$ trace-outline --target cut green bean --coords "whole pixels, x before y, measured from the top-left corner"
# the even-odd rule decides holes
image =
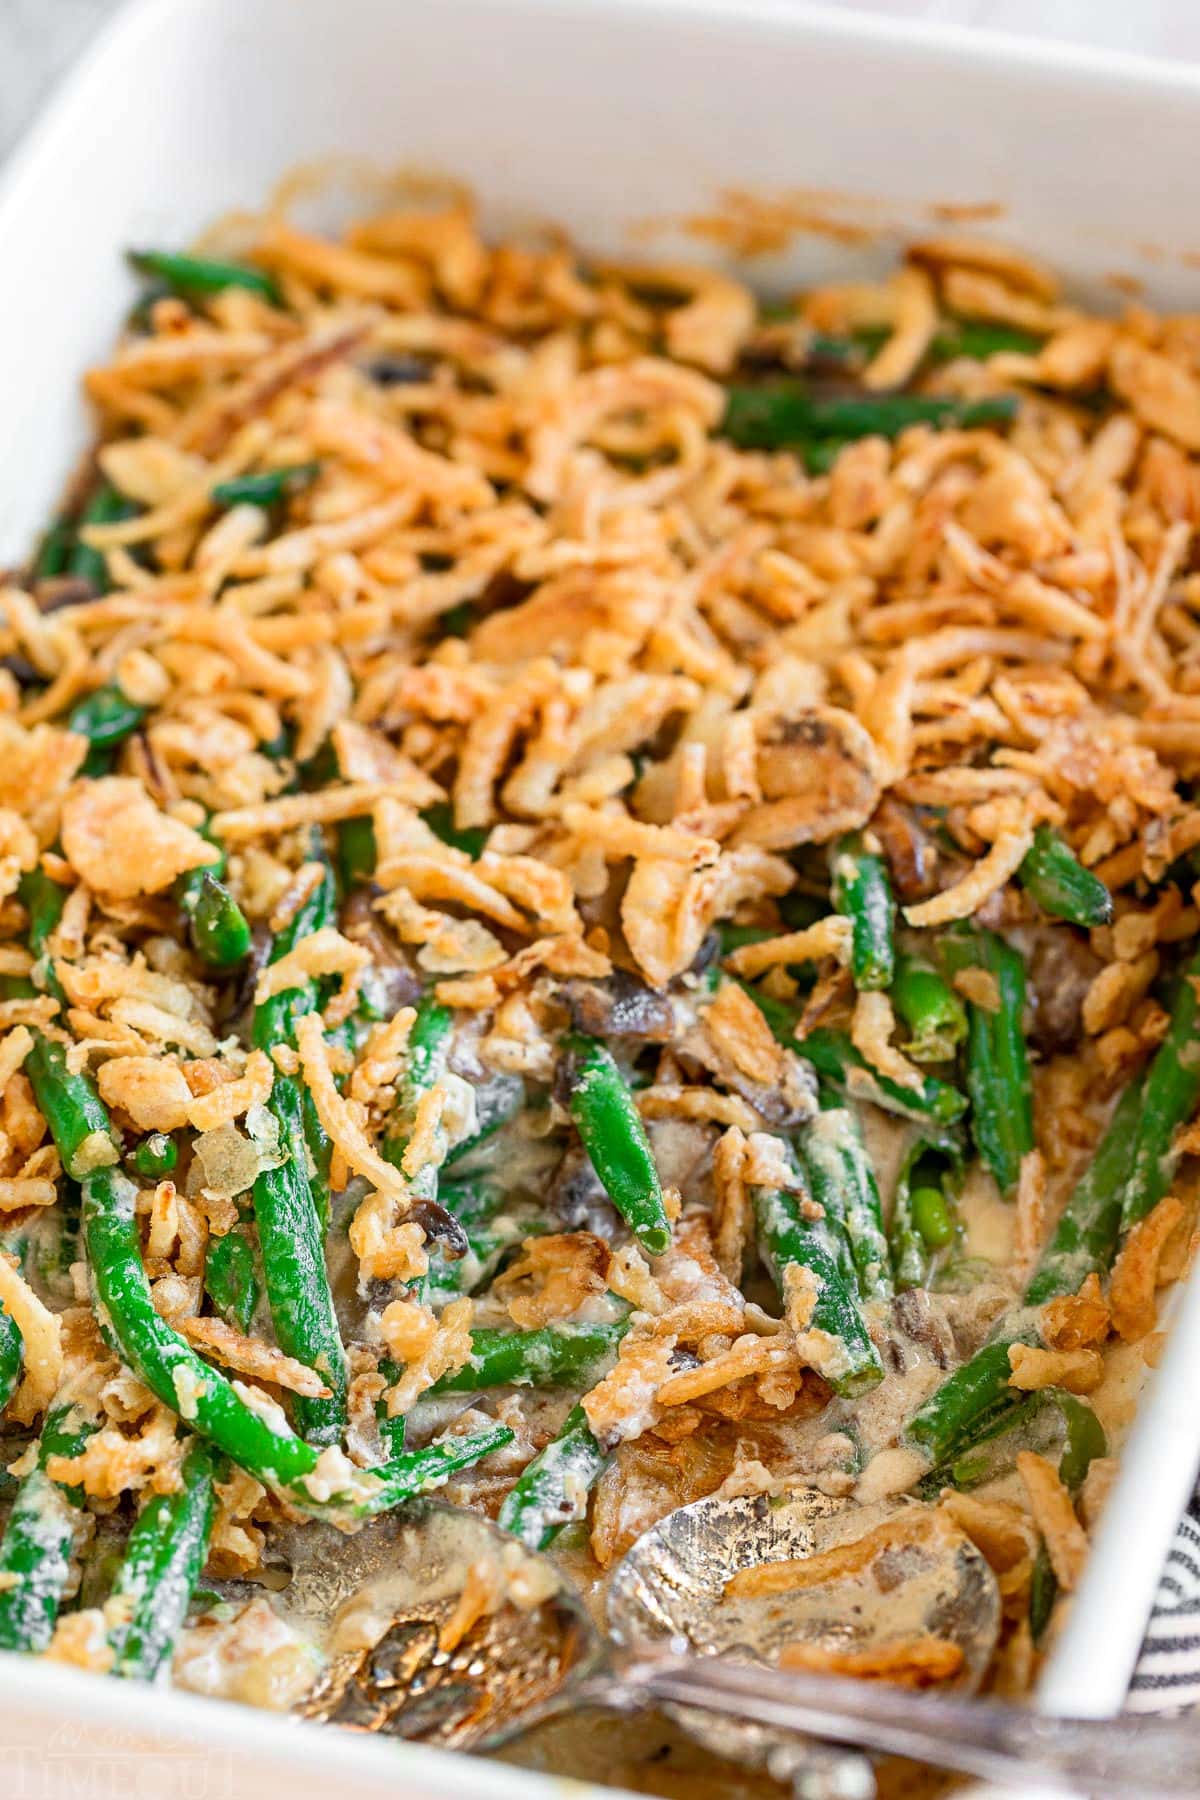
[[[325,1261],[323,1228],[329,1204],[306,1108],[306,1093],[298,1076],[275,1074],[268,1105],[278,1127],[280,1147],[287,1159],[279,1166],[262,1170],[254,1182],[253,1203],[268,1301],[279,1347],[317,1372],[330,1391],[327,1398],[296,1397],[295,1417],[302,1434],[314,1443],[338,1443],[345,1428],[348,1372]],[[268,1052],[277,1045],[294,1045],[296,1020],[319,1005],[314,982],[302,977],[297,983],[255,1007],[253,1043]],[[270,961],[277,962],[312,932],[332,922],[335,912],[332,872],[327,869],[316,888],[273,942]],[[310,1154],[317,1172],[309,1175]]]
[[[898,394],[816,398],[795,382],[782,381],[755,386],[729,386],[726,391],[726,410],[718,432],[745,449],[806,449],[832,440],[841,444],[868,436],[894,438],[916,424],[967,429],[1009,423],[1016,417],[1018,402],[1014,396],[1000,396],[971,401],[945,396]]]
[[[950,1125],[962,1117],[967,1107],[967,1098],[952,1086],[932,1076],[924,1076],[920,1088],[905,1088],[871,1068],[846,1034],[822,1027],[809,1032],[801,1043],[791,1040],[791,1047],[810,1062],[822,1080],[840,1093],[847,1093],[859,1100],[867,1100],[887,1111],[916,1121]]]
[[[379,1485],[379,1489],[364,1500],[342,1507],[343,1516],[365,1519],[405,1503],[440,1486],[454,1474],[477,1463],[488,1455],[512,1443],[515,1435],[511,1428],[497,1424],[471,1436],[450,1437],[396,1457],[370,1472]]]
[[[31,572],[35,582],[54,579],[66,573],[73,537],[72,526],[67,518],[58,518],[53,521],[44,534],[35,557]]]
[[[592,1433],[582,1405],[573,1405],[557,1435],[525,1468],[503,1502],[497,1522],[533,1551],[544,1550],[565,1526],[586,1514],[587,1495],[608,1463],[608,1455]]]
[[[953,1059],[968,1030],[966,1009],[959,996],[931,964],[909,954],[898,956],[891,996],[896,1013],[912,1033],[904,1053],[917,1063],[937,1063]]]
[[[395,1098],[382,1145],[382,1155],[394,1166],[403,1170],[403,1160],[415,1129],[421,1100],[444,1075],[453,1038],[454,1013],[429,996],[420,1003],[407,1042],[405,1067],[396,1084]],[[447,1135],[439,1122],[435,1135],[435,1154],[409,1180],[410,1191],[416,1199],[437,1200],[441,1165],[448,1147]]]
[[[23,1337],[16,1319],[0,1306],[0,1411],[7,1407],[20,1380],[23,1366]]]
[[[173,890],[175,901],[188,920],[190,941],[197,955],[210,966],[221,969],[233,967],[248,954],[252,940],[251,927],[224,881],[226,860],[224,852],[207,825],[201,829],[220,854],[215,861],[185,871],[176,879]]]
[[[948,322],[935,335],[930,346],[930,359],[935,363],[942,363],[961,358],[984,360],[993,355],[1004,353],[1034,356],[1043,348],[1044,339],[1016,327],[984,321],[963,319]]]
[[[1126,1231],[1146,1217],[1168,1190],[1180,1154],[1173,1144],[1178,1128],[1191,1118],[1200,1097],[1200,1008],[1195,985],[1200,979],[1200,954],[1195,955],[1182,971],[1175,994],[1168,1030],[1151,1063],[1145,1079],[1121,1215],[1121,1228]]]
[[[71,1562],[81,1525],[82,1496],[55,1483],[45,1471],[51,1457],[76,1457],[97,1428],[95,1420],[67,1399],[51,1405],[43,1425],[35,1468],[21,1480],[0,1545],[0,1649],[38,1653],[49,1648],[55,1622],[70,1578]]]
[[[587,1157],[611,1201],[648,1255],[663,1255],[671,1244],[671,1226],[650,1144],[631,1092],[612,1055],[601,1041],[576,1032],[565,1038],[569,1107]]]
[[[475,827],[458,828],[454,823],[453,807],[447,802],[438,802],[424,810],[420,816],[438,838],[448,845],[465,853],[476,861],[485,847],[490,832],[485,828]]]
[[[249,1330],[261,1293],[253,1247],[239,1226],[222,1236],[210,1239],[206,1253],[203,1282],[204,1290],[223,1319],[244,1334]]]
[[[823,1207],[827,1219],[839,1225],[849,1246],[861,1300],[865,1302],[889,1298],[894,1290],[888,1242],[884,1233],[879,1192],[855,1115],[847,1106],[829,1104],[824,1094],[820,1111],[798,1137],[798,1147],[813,1200]]]
[[[1013,1343],[1033,1338],[1035,1309],[1056,1298],[1077,1292],[1090,1272],[1103,1273],[1111,1263],[1120,1232],[1122,1196],[1128,1182],[1143,1102],[1143,1083],[1134,1083],[1123,1094],[1089,1168],[1074,1189],[1024,1294],[1025,1313],[1002,1323],[995,1339],[946,1379],[909,1422],[909,1436],[928,1451],[938,1465],[973,1441],[993,1421],[1017,1404],[1019,1395],[1009,1385],[1009,1350]]]
[[[1011,1195],[1018,1183],[1021,1160],[1034,1146],[1032,1082],[1023,1025],[1026,994],[1024,961],[1019,951],[995,933],[963,926],[945,935],[941,946],[944,963],[952,973],[975,969],[989,976],[994,993],[994,1007],[968,1002],[967,1083],[972,1105],[971,1131],[980,1154],[1004,1194]]]
[[[1110,923],[1114,915],[1112,895],[1101,880],[1081,864],[1061,836],[1046,823],[1036,828],[1033,843],[1017,870],[1019,882],[1045,913],[1082,927],[1089,928]]]
[[[66,573],[89,584],[98,597],[106,594],[111,586],[106,554],[77,537],[67,560]],[[103,484],[84,508],[79,519],[79,528],[118,522],[132,515],[136,508],[128,502],[109,484]]]
[[[344,889],[348,894],[356,886],[370,880],[374,874],[377,858],[377,852],[373,820],[368,815],[341,821],[337,835],[339,871]]]
[[[442,1376],[429,1390],[430,1395],[457,1392],[475,1392],[509,1384],[542,1388],[569,1386],[587,1388],[598,1378],[603,1364],[611,1358],[629,1326],[627,1317],[610,1323],[592,1324],[561,1323],[527,1331],[506,1331],[484,1327],[471,1332],[471,1356],[461,1369]]]
[[[884,990],[892,985],[895,963],[894,934],[896,906],[884,857],[866,849],[858,833],[839,838],[831,853],[832,898],[836,910],[852,922],[851,969],[856,987],[862,990]]]
[[[311,484],[319,475],[321,465],[317,460],[256,474],[244,475],[216,484],[211,491],[211,498],[219,507],[230,508],[242,504],[250,504],[266,508],[276,505]]]
[[[113,1599],[121,1603],[107,1641],[114,1654],[113,1673],[125,1679],[152,1681],[173,1652],[207,1553],[215,1511],[214,1480],[220,1460],[209,1444],[195,1440],[183,1460],[179,1493],[155,1495],[145,1504],[131,1532],[113,1587]]]
[[[809,1326],[829,1348],[820,1372],[839,1395],[852,1397],[874,1387],[884,1376],[879,1354],[870,1336],[850,1277],[846,1275],[847,1251],[838,1221],[833,1217],[806,1218],[801,1210],[802,1179],[796,1170],[797,1194],[759,1187],[751,1189],[759,1253],[783,1300],[788,1299],[788,1269],[804,1269],[815,1290]],[[784,1146],[788,1161],[796,1166]]]
[[[208,869],[200,871],[198,882],[189,885],[183,909],[189,920],[189,934],[194,950],[212,968],[230,968],[243,960],[251,948],[252,934],[249,922],[225,885]]]
[[[1128,1188],[1144,1102],[1145,1082],[1136,1080],[1123,1092],[1092,1161],[1069,1198],[1026,1292],[1026,1303],[1033,1306],[1077,1291],[1091,1272],[1105,1274],[1114,1256],[1121,1226],[1123,1196]]]
[[[235,261],[200,257],[150,249],[129,251],[129,260],[137,272],[155,277],[172,291],[186,297],[214,295],[234,286],[252,292],[276,306],[283,303],[277,283],[265,272]]]
[[[158,1180],[172,1172],[177,1165],[178,1155],[176,1143],[172,1137],[162,1132],[154,1132],[142,1139],[128,1157],[128,1163],[135,1173],[147,1179]]]
[[[441,1448],[441,1456],[357,1473],[346,1492],[313,1491],[307,1484],[316,1469],[321,1453],[278,1420],[249,1406],[220,1372],[205,1362],[157,1312],[141,1257],[135,1211],[137,1189],[113,1166],[80,1170],[80,1159],[100,1135],[90,1126],[98,1116],[111,1148],[107,1115],[88,1075],[72,1073],[65,1062],[36,1061],[38,1048],[46,1042],[39,1032],[26,1064],[39,1108],[48,1122],[63,1166],[80,1171],[82,1230],[96,1308],[115,1352],[159,1400],[182,1416],[194,1432],[210,1441],[248,1472],[307,1512],[339,1519],[366,1518],[401,1502],[448,1468],[463,1466],[513,1436],[506,1428]]]
[[[246,1404],[225,1377],[201,1358],[157,1313],[140,1255],[135,1214],[136,1188],[112,1168],[89,1175],[81,1183],[83,1233],[96,1302],[120,1356],[156,1397],[258,1479],[274,1489],[298,1489],[317,1464],[318,1450]]]
[[[1063,1389],[1050,1387],[1029,1395],[1015,1394],[1013,1407],[990,1428],[975,1435],[968,1446],[928,1477],[924,1486],[927,1492],[947,1483],[959,1490],[968,1490],[998,1478],[1014,1468],[1018,1454],[1026,1450],[1058,1459],[1058,1472],[1069,1492],[1077,1493],[1093,1459],[1107,1455],[1107,1437],[1093,1410],[1082,1400]]]
[[[18,886],[18,896],[29,915],[28,941],[36,963],[40,961],[46,951],[47,941],[59,923],[69,890],[51,879],[39,863],[31,870],[21,875]]]
[[[108,750],[116,747],[140,727],[147,715],[147,708],[129,700],[117,685],[111,684],[97,689],[72,709],[67,721],[68,729],[86,738],[94,749]]]

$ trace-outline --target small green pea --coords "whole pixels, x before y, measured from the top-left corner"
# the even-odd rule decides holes
[[[938,1189],[931,1187],[919,1187],[912,1193],[910,1202],[913,1221],[919,1234],[928,1249],[942,1249],[954,1239],[955,1223],[945,1197]]]
[[[176,1166],[178,1153],[176,1144],[170,1136],[160,1132],[155,1132],[142,1139],[131,1154],[130,1161],[138,1174],[148,1178],[157,1179],[170,1173]]]

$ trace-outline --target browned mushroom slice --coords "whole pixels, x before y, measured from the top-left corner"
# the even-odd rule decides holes
[[[871,737],[853,715],[836,707],[811,707],[788,716],[767,714],[757,725],[756,775],[763,799],[747,812],[731,841],[776,850],[812,842],[824,842],[842,832],[863,826],[874,810],[881,791],[879,759]]]

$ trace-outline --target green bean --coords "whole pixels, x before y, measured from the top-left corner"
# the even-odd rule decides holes
[[[1031,1635],[1035,1644],[1039,1643],[1049,1622],[1058,1590],[1058,1585],[1045,1541],[1041,1539],[1035,1556],[1030,1586],[1028,1616]]]
[[[834,1217],[806,1218],[795,1195],[786,1191],[756,1187],[751,1190],[759,1253],[781,1296],[787,1301],[789,1267],[806,1270],[816,1290],[810,1318],[812,1331],[823,1334],[831,1349],[827,1363],[820,1371],[837,1393],[850,1398],[873,1387],[882,1379],[883,1367],[853,1290],[853,1273],[846,1274],[847,1249],[839,1223]],[[785,1145],[784,1152],[794,1170],[796,1165]],[[802,1177],[795,1171],[797,1187],[802,1193]]]
[[[224,1320],[245,1334],[249,1330],[261,1293],[253,1247],[239,1226],[222,1236],[210,1239],[205,1259],[203,1283],[205,1291]]]
[[[47,941],[60,921],[68,890],[50,878],[40,864],[21,876],[18,885],[18,896],[29,915],[28,941],[36,963],[46,952]]]
[[[1024,1294],[1025,1316],[1003,1322],[995,1339],[952,1374],[921,1407],[908,1426],[910,1438],[927,1449],[937,1465],[976,1439],[984,1428],[1018,1403],[1016,1391],[1009,1387],[1009,1347],[1033,1337],[1033,1310],[1056,1297],[1077,1292],[1089,1273],[1106,1271],[1113,1257],[1120,1228],[1122,1196],[1132,1163],[1138,1122],[1142,1108],[1142,1083],[1134,1083],[1124,1092],[1090,1166],[1074,1189]]]
[[[76,705],[68,716],[67,725],[69,730],[86,738],[94,749],[112,749],[137,730],[147,716],[147,708],[129,700],[115,683],[96,689],[86,700]]]
[[[113,1673],[125,1679],[153,1680],[172,1653],[207,1554],[215,1510],[214,1481],[220,1460],[209,1445],[196,1439],[183,1458],[180,1492],[155,1495],[144,1505],[129,1536],[113,1588],[113,1599],[121,1603],[107,1640],[114,1655]]]
[[[799,1136],[798,1147],[812,1197],[823,1208],[827,1219],[839,1225],[848,1243],[861,1299],[865,1302],[890,1298],[894,1288],[888,1244],[883,1227],[879,1192],[855,1115],[847,1106],[830,1104],[822,1094],[822,1109]]]
[[[719,921],[716,927],[720,942],[720,953],[722,958],[727,957],[735,951],[745,946],[766,941],[777,934],[772,928],[749,925],[740,925],[727,921]]]
[[[1077,1495],[1092,1461],[1107,1454],[1107,1436],[1092,1410],[1074,1396],[1062,1390],[1048,1389],[1036,1398],[1051,1397],[1065,1424],[1066,1436],[1058,1471],[1060,1479],[1072,1496]],[[1041,1539],[1035,1558],[1029,1601],[1029,1623],[1035,1643],[1039,1641],[1048,1623],[1058,1591],[1058,1584],[1046,1542]]]
[[[402,1413],[391,1414],[389,1410],[388,1397],[385,1391],[376,1402],[375,1413],[379,1437],[388,1459],[394,1460],[403,1453],[407,1429],[407,1417]],[[403,1366],[388,1358],[383,1358],[379,1364],[379,1373],[383,1376],[389,1387],[399,1381],[403,1373]]]
[[[908,1436],[928,1453],[935,1467],[973,1441],[1017,1403],[1018,1393],[1008,1385],[1011,1372],[1008,1351],[1015,1338],[1007,1335],[987,1344],[950,1376],[921,1407],[908,1424]]]
[[[345,1428],[348,1373],[325,1262],[323,1222],[328,1211],[324,1182],[309,1173],[309,1155],[319,1171],[320,1142],[313,1151],[313,1130],[306,1111],[306,1094],[298,1076],[275,1074],[268,1106],[279,1128],[280,1147],[287,1159],[280,1166],[260,1171],[253,1188],[254,1215],[260,1243],[267,1297],[280,1349],[316,1370],[331,1391],[327,1398],[296,1397],[295,1417],[304,1436],[317,1443],[337,1443]],[[296,1019],[317,1007],[318,997],[314,983],[304,978],[255,1007],[253,1037],[256,1046],[268,1051],[276,1045],[295,1043]],[[326,868],[320,883],[273,942],[270,961],[277,962],[312,932],[331,922],[335,912],[332,873]]]
[[[429,1390],[430,1395],[459,1392],[473,1392],[511,1384],[544,1388],[561,1386],[588,1387],[597,1379],[602,1364],[610,1358],[629,1326],[627,1317],[610,1323],[592,1324],[561,1323],[527,1331],[505,1331],[493,1328],[479,1328],[471,1333],[471,1356],[462,1368],[442,1376]]]
[[[498,1523],[535,1552],[546,1548],[566,1525],[585,1514],[587,1494],[607,1465],[608,1455],[592,1433],[582,1405],[575,1404],[552,1441],[527,1464],[499,1510]]]
[[[1092,1161],[1069,1198],[1048,1245],[1042,1253],[1025,1296],[1027,1305],[1037,1306],[1057,1297],[1077,1292],[1090,1272],[1105,1273],[1113,1259],[1121,1226],[1123,1197],[1130,1181],[1144,1103],[1145,1081],[1135,1081],[1123,1092]]]
[[[933,966],[908,953],[898,956],[891,996],[896,1013],[908,1027],[911,1035],[904,1052],[912,1060],[919,1063],[948,1061],[955,1055],[968,1030],[966,1010],[961,999]]]
[[[948,1125],[955,1123],[967,1109],[967,1100],[956,1088],[932,1076],[925,1076],[919,1089],[904,1088],[870,1066],[845,1033],[818,1027],[797,1044],[793,1038],[790,1045],[809,1061],[823,1081],[839,1092],[850,1092],[855,1099],[868,1100],[887,1111],[916,1121]]]
[[[927,1477],[922,1489],[930,1493],[947,1484],[964,1491],[997,1479],[1015,1466],[1018,1453],[1028,1450],[1045,1455],[1059,1453],[1058,1474],[1070,1492],[1077,1493],[1093,1459],[1107,1455],[1107,1437],[1093,1410],[1076,1396],[1060,1388],[1050,1387],[1028,1395],[1015,1394],[1013,1407],[990,1428],[975,1435],[969,1445]]]
[[[970,401],[929,395],[892,394],[817,399],[796,382],[781,381],[752,387],[731,385],[726,391],[726,410],[718,432],[742,448],[774,450],[791,448],[805,450],[824,441],[848,442],[868,436],[894,438],[917,423],[966,429],[1012,422],[1019,402],[1011,395]]]
[[[157,1312],[141,1258],[135,1212],[137,1188],[113,1166],[81,1169],[81,1160],[101,1136],[93,1121],[102,1121],[104,1141],[111,1145],[107,1115],[88,1075],[71,1073],[62,1054],[60,1062],[37,1061],[37,1052],[46,1041],[38,1034],[26,1065],[38,1105],[49,1125],[63,1166],[78,1173],[82,1199],[82,1229],[97,1313],[117,1354],[162,1403],[185,1417],[188,1425],[266,1485],[309,1513],[338,1518],[366,1518],[411,1496],[425,1478],[436,1479],[444,1461],[460,1467],[512,1435],[504,1428],[474,1440],[462,1440],[428,1463],[406,1461],[357,1475],[349,1490],[319,1497],[306,1485],[320,1461],[317,1448],[248,1405],[220,1372],[202,1360]]]
[[[41,541],[31,571],[34,581],[50,580],[60,576],[66,571],[73,538],[72,528],[68,519],[61,517],[52,521]]]
[[[0,1574],[5,1578],[0,1590],[0,1649],[39,1653],[49,1646],[57,1615],[70,1577],[71,1561],[81,1524],[82,1496],[55,1483],[46,1472],[47,1463],[54,1456],[76,1457],[97,1428],[94,1420],[67,1399],[52,1403],[44,1421],[34,1469],[21,1480],[0,1545]]]
[[[230,508],[240,504],[250,504],[266,508],[276,505],[313,482],[319,474],[321,465],[317,460],[256,474],[245,475],[218,483],[211,489],[211,498],[219,507]]]
[[[6,1408],[20,1380],[23,1366],[23,1337],[16,1320],[0,1304],[0,1411]]]
[[[66,1045],[36,1032],[23,1068],[32,1085],[37,1103],[50,1128],[64,1168],[73,1180],[80,1181],[98,1166],[106,1168],[117,1161],[117,1149],[109,1115],[89,1077],[72,1073],[68,1066]],[[9,983],[10,990],[21,984]]]
[[[465,853],[476,861],[485,847],[489,833],[488,829],[477,827],[459,828],[455,826],[452,806],[447,802],[438,802],[424,810],[420,816],[435,834],[446,844]]]
[[[135,1173],[147,1179],[157,1180],[171,1173],[177,1167],[178,1151],[173,1137],[161,1132],[153,1132],[141,1140],[127,1158],[128,1163]]]
[[[452,1475],[476,1463],[486,1456],[515,1441],[511,1428],[497,1424],[469,1437],[451,1437],[399,1456],[371,1471],[372,1477],[380,1483],[379,1489],[362,1500],[341,1507],[342,1515],[354,1519],[364,1519],[402,1504],[441,1485]]]
[[[972,1105],[971,1128],[979,1153],[1005,1195],[1013,1193],[1019,1179],[1021,1159],[1034,1147],[1032,1085],[1023,1022],[1026,995],[1024,962],[1020,952],[993,932],[963,926],[945,934],[941,944],[943,959],[953,974],[973,968],[991,977],[996,1002],[995,1009],[968,1002],[967,1083]]]
[[[110,583],[106,553],[90,546],[78,536],[68,557],[66,573],[88,583],[98,597],[109,591]],[[79,527],[114,523],[129,517],[136,509],[108,483],[100,487],[81,513]]]
[[[671,1244],[671,1227],[648,1137],[628,1086],[609,1050],[599,1040],[574,1032],[564,1039],[570,1111],[586,1154],[605,1191],[643,1249],[653,1256],[664,1254]]]
[[[454,1031],[454,1013],[429,996],[420,1003],[408,1038],[405,1067],[396,1084],[395,1099],[382,1144],[382,1155],[394,1166],[403,1170],[403,1160],[414,1131],[422,1098],[438,1083],[445,1071]],[[447,1150],[447,1135],[439,1123],[435,1137],[435,1157],[426,1162],[409,1181],[410,1192],[417,1199],[437,1200],[440,1164]]]
[[[112,1168],[86,1175],[81,1185],[83,1233],[96,1304],[120,1357],[159,1400],[185,1418],[185,1422],[269,1487],[303,1494],[303,1480],[313,1472],[319,1451],[247,1405],[226,1378],[208,1364],[157,1314],[140,1256],[135,1215],[136,1188]]]
[[[1036,828],[1033,843],[1017,870],[1018,881],[1045,913],[1082,927],[1093,927],[1110,923],[1113,917],[1113,902],[1111,894],[1103,882],[1081,864],[1061,836],[1045,823]]]
[[[201,832],[221,853],[215,861],[185,871],[177,877],[173,889],[175,901],[188,920],[190,941],[197,955],[211,967],[231,968],[248,954],[252,940],[251,927],[225,884],[226,860],[223,848],[217,842],[206,824]]]
[[[193,948],[204,962],[214,968],[230,968],[243,960],[251,948],[252,936],[249,922],[225,885],[208,869],[202,869],[197,882],[188,884],[182,908],[189,920],[189,934]]]
[[[963,357],[975,360],[983,360],[993,355],[1007,353],[1031,356],[1039,353],[1045,340],[1029,332],[1010,326],[989,322],[963,319],[949,322],[935,334],[930,347],[930,359],[938,364]]]
[[[368,814],[357,818],[344,820],[338,826],[337,836],[339,872],[344,890],[348,893],[356,886],[371,879],[376,868],[377,852],[373,820]]]
[[[131,264],[141,273],[156,277],[172,291],[187,296],[217,294],[232,286],[255,293],[273,305],[282,305],[282,298],[277,283],[265,272],[234,261],[199,257],[156,250],[133,250],[128,253]]]
[[[1155,1055],[1146,1076],[1121,1214],[1121,1226],[1125,1232],[1149,1214],[1168,1190],[1179,1155],[1173,1144],[1177,1129],[1193,1115],[1200,1093],[1200,1011],[1195,984],[1200,978],[1200,954],[1196,954],[1183,971],[1176,990],[1168,1031]]]
[[[865,848],[860,834],[851,834],[838,839],[831,853],[832,898],[836,910],[852,922],[851,969],[856,987],[862,990],[882,990],[892,986],[895,963],[894,932],[896,907],[886,864],[882,856]]]

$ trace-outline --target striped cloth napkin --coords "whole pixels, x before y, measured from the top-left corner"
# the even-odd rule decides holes
[[[1127,1710],[1142,1712],[1164,1711],[1200,1705],[1200,1488],[1180,1522],[1160,1580],[1147,1630],[1128,1696]]]

